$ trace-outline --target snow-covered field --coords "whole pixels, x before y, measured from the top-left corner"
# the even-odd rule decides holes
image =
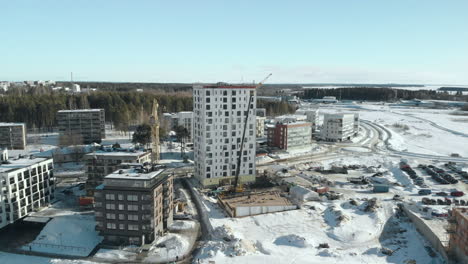
[[[14,254],[3,252],[0,251],[0,263],[5,264],[99,264],[99,263],[82,260],[77,260],[57,259],[49,258],[32,256],[16,254]]]
[[[393,133],[389,142],[393,148],[397,150],[425,154],[447,156],[453,153],[457,153],[468,158],[468,115],[453,115],[454,109],[431,109],[419,107],[393,107],[387,104],[377,103],[371,103],[355,104],[351,103],[349,104],[332,105],[322,106],[319,110],[323,113],[350,112],[353,113],[359,112],[361,120],[367,120],[383,126]]]

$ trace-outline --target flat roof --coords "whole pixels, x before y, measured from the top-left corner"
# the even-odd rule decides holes
[[[0,127],[15,126],[24,126],[24,123],[12,123],[4,122],[0,122]]]
[[[255,89],[256,87],[256,85],[239,84],[233,85],[235,84],[219,83],[217,84],[212,84],[198,85],[194,85],[194,88],[210,88],[227,89]]]
[[[106,176],[105,175],[105,179],[110,179],[131,180],[149,180],[154,178],[158,176],[163,172],[166,170],[164,169],[157,169],[153,171],[150,171],[146,173],[145,172],[141,172],[136,168],[130,168],[128,169],[121,169],[114,172]]]
[[[97,112],[105,110],[103,109],[77,109],[73,110],[59,110],[58,113],[64,113],[81,112]]]
[[[134,151],[136,152],[119,150],[111,151],[107,151],[99,150],[94,152],[86,154],[85,156],[118,156],[131,157],[135,157],[147,154],[149,154],[152,152],[139,150]]]
[[[280,191],[268,191],[268,192],[245,194],[240,196],[236,196],[220,198],[223,202],[227,204],[233,208],[239,207],[260,206],[281,206],[294,205],[286,198],[280,196]]]
[[[49,160],[53,160],[50,158],[45,158],[33,157],[31,160],[28,156],[27,158],[13,159],[8,159],[9,164],[0,164],[0,173],[13,171],[19,169],[25,168],[44,161]]]

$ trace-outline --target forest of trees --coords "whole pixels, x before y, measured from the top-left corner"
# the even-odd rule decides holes
[[[73,94],[62,92],[49,92],[45,90],[40,93],[36,92],[26,91],[5,94],[4,96],[0,96],[0,122],[22,122],[26,123],[28,128],[50,129],[56,126],[56,114],[58,110],[68,109],[105,108],[106,122],[110,122],[119,130],[127,131],[129,127],[138,125],[148,121],[152,103],[154,98],[158,99],[160,113],[168,112],[191,111],[193,107],[192,96],[191,92],[129,92],[103,91],[87,93]],[[294,112],[295,107],[284,102],[267,102],[258,100],[258,108],[266,108],[268,115],[278,115]]]
[[[10,94],[0,97],[0,122],[22,122],[26,123],[28,128],[50,128],[56,126],[56,114],[58,110],[66,109],[105,108],[106,122],[112,122],[118,129],[125,130],[130,125],[136,125],[146,121],[150,113],[152,103],[154,98],[158,99],[160,112],[167,112],[190,111],[192,108],[192,100],[191,93],[162,93],[128,92],[103,91],[99,92],[76,94],[61,93],[23,94]]]
[[[322,98],[325,96],[334,96],[338,99],[347,100],[354,100],[387,101],[392,101],[400,99],[408,100],[413,99],[428,99],[449,100],[468,101],[468,96],[459,94],[450,94],[446,92],[438,92],[434,90],[409,90],[403,89],[381,88],[359,87],[353,87],[351,88],[345,88],[323,89],[318,88],[316,89],[309,89],[305,90],[303,98],[305,99]]]

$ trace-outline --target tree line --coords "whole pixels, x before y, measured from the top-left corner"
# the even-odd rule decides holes
[[[30,93],[14,94],[7,94],[0,97],[0,122],[23,122],[27,124],[28,128],[51,128],[56,126],[56,113],[60,110],[96,108],[104,108],[107,122],[112,122],[117,129],[126,130],[128,126],[140,124],[147,121],[150,114],[153,99],[157,99],[159,104],[159,112],[169,112],[190,111],[192,108],[192,100],[191,93],[168,93],[146,92],[130,92],[100,91],[90,93],[72,94],[59,92],[36,94]]]
[[[459,94],[450,94],[447,92],[438,92],[435,90],[410,90],[402,89],[382,88],[360,87],[352,87],[350,88],[342,88],[322,89],[318,88],[305,90],[303,97],[305,99],[317,99],[322,98],[325,96],[334,96],[338,99],[347,100],[353,100],[386,101],[393,101],[403,99],[403,100],[420,99],[449,100],[468,101],[468,96]]]

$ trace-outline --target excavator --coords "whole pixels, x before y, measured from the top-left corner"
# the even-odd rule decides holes
[[[241,193],[245,191],[244,188],[243,184],[240,184],[239,180],[240,170],[242,160],[242,156],[245,137],[247,126],[250,111],[252,102],[254,98],[254,94],[255,93],[251,92],[249,98],[249,100],[247,106],[244,124],[243,132],[240,144],[240,150],[237,159],[237,163],[235,176],[234,183],[230,192],[233,193]],[[260,82],[256,85],[255,90],[256,90],[263,85],[266,80],[273,74],[271,73],[267,76]]]

